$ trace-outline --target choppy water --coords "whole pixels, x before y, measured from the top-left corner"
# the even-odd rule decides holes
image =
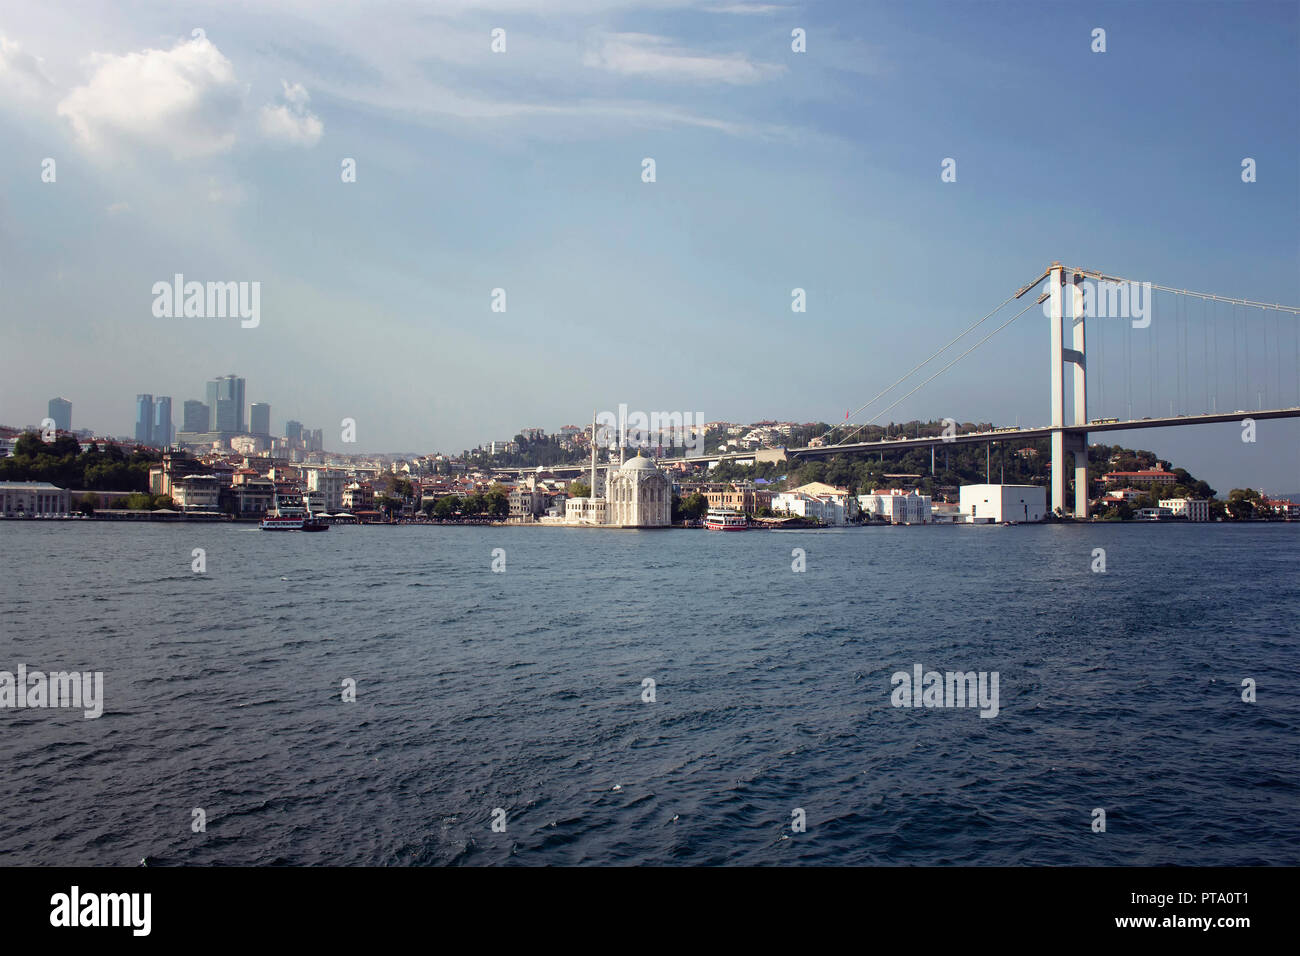
[[[0,710],[0,864],[328,864],[832,863],[839,864],[1300,864],[1300,653],[1297,649],[1300,530],[1296,525],[913,528],[737,534],[421,527],[335,528],[325,535],[264,534],[248,526],[0,522],[0,668],[104,670],[107,706],[97,721],[59,710]],[[892,708],[890,675],[920,662],[928,669],[999,671],[1000,715],[982,720],[975,710]],[[1090,572],[1094,547],[1106,548],[1107,574]],[[191,572],[191,549],[206,549],[207,573]],[[1090,832],[1094,807],[1107,810],[1107,833]],[[1258,702],[1240,700],[1244,677],[1258,682]],[[357,681],[357,703],[340,701],[343,679]],[[494,807],[507,809],[507,832],[491,831]],[[807,833],[791,833],[793,809],[806,810]],[[791,572],[794,547],[806,549],[807,572]],[[191,832],[194,807],[206,810],[207,832]],[[640,700],[645,677],[657,681],[655,704]],[[506,571],[489,570],[496,547],[505,549]]]

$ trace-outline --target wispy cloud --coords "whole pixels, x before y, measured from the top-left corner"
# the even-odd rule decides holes
[[[739,53],[718,55],[700,52],[674,45],[668,38],[641,33],[617,33],[601,36],[598,49],[587,52],[584,58],[585,65],[628,75],[650,76],[677,81],[723,83],[737,85],[747,85],[761,82],[784,71],[785,66],[757,63]]]
[[[259,122],[262,134],[272,141],[295,146],[312,147],[320,140],[324,127],[319,117],[308,109],[309,95],[306,89],[300,84],[282,81],[284,104],[263,106],[259,115]]]
[[[42,59],[25,50],[20,44],[0,35],[0,84],[20,94],[29,96],[38,95],[53,89],[52,82],[45,72]]]

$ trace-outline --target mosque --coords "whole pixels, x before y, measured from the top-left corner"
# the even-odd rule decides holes
[[[639,455],[624,462],[621,439],[618,468],[612,463],[607,467],[603,490],[598,486],[595,442],[593,439],[590,475],[590,497],[568,498],[562,524],[619,528],[640,528],[667,527],[671,525],[672,484],[667,475],[656,466],[652,459]]]

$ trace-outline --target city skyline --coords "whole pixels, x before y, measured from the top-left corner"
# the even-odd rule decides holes
[[[118,434],[121,385],[130,379],[177,397],[216,368],[240,368],[284,419],[320,422],[327,437],[354,419],[358,453],[464,449],[530,421],[581,422],[591,407],[696,408],[709,419],[837,421],[1056,259],[1171,285],[1282,303],[1300,302],[1295,263],[1299,133],[1276,121],[1276,91],[1297,89],[1295,13],[1286,5],[1198,6],[1168,17],[1159,8],[1104,4],[1085,13],[1018,4],[941,7],[928,19],[874,4],[671,4],[610,0],[552,23],[543,4],[512,0],[429,10],[395,4],[399,48],[375,47],[350,12],[197,10],[182,25],[168,5],[143,3],[129,25],[45,8],[5,16],[0,130],[14,146],[0,160],[4,175],[32,187],[13,193],[0,224],[0,263],[11,315],[41,318],[10,323],[14,349],[30,357],[0,383],[2,417],[40,419],[41,398],[77,383],[86,427]],[[1047,331],[1033,312],[883,419],[1047,421]],[[1300,485],[1300,423],[1271,423],[1249,447],[1232,426],[1204,426],[1140,440],[1219,484]],[[1283,399],[1297,392],[1295,325],[1242,314],[1231,319],[1250,330],[1238,381],[1212,397],[1249,410],[1262,383]],[[260,320],[155,315],[153,286],[181,273],[199,283],[259,283]],[[196,94],[168,111],[138,97],[143,67]],[[1118,325],[1098,325],[1098,374],[1114,373],[1121,343]],[[1156,312],[1153,352],[1173,349],[1182,315]],[[1133,417],[1169,410],[1136,379]],[[1097,388],[1098,416],[1117,413],[1120,390]],[[490,51],[490,30],[502,27],[510,38],[504,54]],[[85,348],[48,349],[52,328]],[[1105,53],[1090,49],[1098,17],[1108,33]],[[353,63],[361,82],[341,83],[335,62]],[[1228,373],[1226,346],[1202,379]],[[1256,181],[1242,182],[1243,156],[1259,163]],[[805,290],[806,312],[791,312],[791,290]],[[44,157],[56,160],[57,178],[41,182]],[[791,30],[806,30],[806,51],[792,50]],[[941,180],[944,159],[956,158],[956,181]],[[1084,102],[1087,115],[1073,119],[1059,105]],[[1232,64],[1222,72],[1187,69],[1205,61]],[[654,182],[642,181],[646,157],[656,161]],[[268,49],[266,32],[296,40]]]

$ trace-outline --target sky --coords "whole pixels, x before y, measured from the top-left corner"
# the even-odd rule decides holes
[[[1057,261],[1176,288],[1300,306],[1300,6],[1295,3],[748,2],[744,0],[464,0],[416,3],[2,3],[0,7],[0,322],[4,343],[0,423],[34,425],[57,394],[73,402],[73,427],[130,435],[137,392],[172,396],[175,415],[218,374],[246,377],[248,402],[269,402],[275,432],[290,418],[323,429],[328,451],[454,453],[535,426],[551,431],[621,405],[743,422],[766,419],[839,422]],[[1157,295],[1150,328],[1099,318],[1089,325],[1090,418],[1300,405],[1298,317]],[[1035,308],[881,417],[1038,424],[1049,421],[1048,320]],[[1098,436],[1159,452],[1216,486],[1300,492],[1300,422],[1261,422],[1251,444],[1236,424]],[[154,285],[181,273],[188,282],[259,282],[259,319],[155,315]],[[852,420],[863,423],[1031,301],[1026,296]],[[342,419],[355,420],[356,444],[341,444]],[[793,290],[803,289],[807,311],[792,312]]]

